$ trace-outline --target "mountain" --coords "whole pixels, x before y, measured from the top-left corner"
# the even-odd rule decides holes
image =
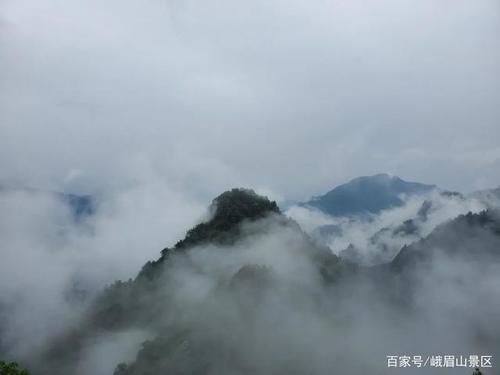
[[[412,269],[418,264],[428,264],[437,258],[439,254],[449,257],[458,258],[466,262],[471,266],[481,260],[489,262],[493,260],[498,261],[500,257],[500,213],[496,211],[483,211],[477,214],[468,213],[438,226],[429,236],[410,245],[403,247],[390,264],[393,269],[398,271]]]
[[[171,247],[163,249],[159,258],[146,264],[134,279],[116,282],[99,293],[83,315],[64,335],[57,337],[25,363],[39,375],[78,373],[128,375],[167,374],[205,375],[226,374],[271,374],[284,375],[345,373],[382,375],[387,373],[386,355],[410,348],[416,352],[454,350],[458,353],[488,353],[497,356],[500,342],[499,306],[492,294],[497,286],[500,262],[500,217],[493,211],[463,215],[439,226],[428,236],[402,249],[390,263],[362,268],[343,260],[313,240],[292,220],[283,215],[275,203],[246,189],[234,189],[217,196],[209,207],[209,218],[187,231],[186,236]],[[142,344],[134,349],[135,355],[124,360],[114,356],[135,332],[141,332]],[[395,232],[413,232],[413,223],[406,223]],[[426,203],[418,213],[424,219],[430,209]],[[97,359],[89,360],[91,352]]]
[[[449,335],[459,320],[466,319],[468,329],[476,333],[472,337],[488,347],[497,347],[498,338],[481,319],[472,318],[476,314],[466,312],[468,301],[461,298],[450,306],[442,302],[447,293],[456,292],[455,288],[470,290],[491,282],[488,271],[485,264],[500,264],[500,220],[495,212],[483,212],[479,214],[463,215],[439,227],[426,238],[409,247],[404,247],[393,261],[381,267],[371,267],[360,270],[341,267],[336,259],[331,270],[339,276],[334,283],[326,279],[309,289],[299,282],[282,279],[272,267],[252,264],[244,265],[225,282],[218,285],[207,301],[202,301],[185,325],[170,325],[154,338],[144,344],[133,363],[118,365],[114,375],[140,375],[153,373],[206,374],[228,373],[247,374],[317,374],[330,373],[332,366],[343,370],[345,365],[337,356],[330,362],[321,355],[316,356],[314,351],[322,351],[316,341],[324,342],[326,336],[334,336],[344,329],[339,323],[349,326],[352,315],[345,320],[334,318],[322,327],[324,336],[316,332],[311,342],[306,339],[312,324],[299,320],[306,326],[300,328],[301,336],[289,339],[289,330],[297,330],[293,317],[298,310],[300,317],[318,309],[333,317],[344,313],[342,305],[348,304],[353,295],[361,299],[359,305],[372,306],[371,298],[382,304],[383,309],[390,308],[392,318],[400,308],[403,315],[408,314],[411,323],[419,326],[416,312],[424,314],[424,324],[429,324],[427,315],[452,309],[448,316],[450,328],[438,328],[442,335]],[[493,311],[498,311],[496,303],[483,300],[484,306],[476,307],[479,316],[491,323]],[[467,268],[442,272],[440,267],[453,269],[458,264]],[[313,350],[304,355],[302,345],[312,346]],[[427,295],[429,286],[435,288],[436,297]],[[300,251],[308,252],[315,246],[306,241],[307,246]],[[275,305],[286,315],[274,315]],[[322,315],[316,316],[314,314],[307,319],[325,319]],[[420,305],[422,297],[425,301],[425,311]],[[436,267],[438,271],[429,271],[429,265]],[[361,374],[352,363],[354,373]],[[470,343],[462,343],[461,347],[469,347]],[[423,348],[427,348],[428,342],[424,339]],[[340,333],[342,344],[346,340]],[[368,327],[370,333],[375,328]],[[403,328],[406,336],[408,328]]]
[[[493,208],[499,208],[500,206],[500,187],[497,188],[484,190],[474,192],[469,195],[470,198],[473,198],[478,200],[487,206]]]
[[[239,234],[235,232],[243,221],[255,221],[266,217],[273,214],[280,215],[281,213],[276,203],[256,194],[253,190],[247,189],[234,189],[223,193],[214,199],[209,210],[210,218],[207,222],[201,223],[187,232],[185,239],[176,244],[175,248],[179,249],[197,245],[204,242],[214,242],[221,243],[228,242]]]
[[[402,195],[408,196],[425,193],[436,189],[437,186],[405,181],[396,176],[392,177],[386,174],[379,174],[372,176],[362,177],[356,178],[345,184],[338,186],[332,190],[321,196],[315,197],[303,205],[316,208],[327,214],[334,216],[357,216],[369,214],[377,214],[386,209],[400,206],[403,204]]]
[[[90,216],[94,214],[96,210],[96,203],[92,196],[88,195],[79,195],[63,193],[54,193],[55,195],[69,206],[73,214],[74,218],[78,220],[87,216]]]
[[[370,235],[369,227],[364,229],[366,240],[362,249],[352,243],[339,252],[339,256],[352,262],[363,265],[375,265],[390,262],[404,245],[409,245],[427,236],[438,225],[453,219],[464,212],[470,212],[470,207],[467,207],[465,199],[459,193],[441,192],[439,194],[424,200],[416,212],[410,216],[400,217],[389,225],[383,227]],[[319,238],[323,243],[327,244],[334,239],[334,235],[330,234]],[[451,210],[450,207],[459,208],[458,210]]]
[[[0,185],[0,193],[20,193],[31,194],[51,198],[59,201],[68,206],[75,220],[76,221],[92,215],[96,212],[97,204],[91,195],[78,195],[74,194],[50,191],[36,189],[32,188],[22,187],[21,188],[5,187]]]
[[[112,334],[133,328],[155,333],[152,340],[145,342],[134,364],[117,366],[116,374],[132,375],[150,373],[207,374],[206,361],[218,362],[220,356],[230,349],[223,344],[210,341],[219,335],[225,335],[229,326],[242,329],[252,319],[244,312],[253,310],[271,289],[281,297],[281,288],[288,287],[286,281],[295,271],[282,261],[287,258],[307,269],[307,276],[325,283],[331,283],[349,269],[326,247],[319,246],[293,221],[282,214],[276,203],[248,189],[233,189],[215,197],[209,209],[209,218],[186,232],[186,236],[172,247],[163,249],[159,258],[145,264],[135,279],[115,282],[100,293],[76,327],[61,337],[56,338],[33,364],[43,374],[58,374],[73,373],[75,362],[82,355],[89,340],[106,332]],[[217,326],[226,324],[226,328],[207,338],[206,327],[201,328],[205,321]],[[235,309],[234,322],[222,322],[225,313]],[[306,292],[305,283],[297,274],[296,286],[302,289],[301,294]],[[199,299],[198,294],[209,286],[206,297]],[[193,310],[179,311],[187,302]],[[188,341],[191,346],[189,353],[183,350]],[[186,286],[192,279],[195,291]],[[207,286],[197,285],[197,280],[202,280]],[[225,305],[228,310],[217,310]],[[240,319],[249,319],[246,324]],[[284,258],[277,257],[281,253]]]

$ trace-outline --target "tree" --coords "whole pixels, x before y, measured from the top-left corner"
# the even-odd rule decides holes
[[[4,361],[0,361],[0,375],[29,375],[28,371],[19,368],[17,363],[13,362],[8,363]]]

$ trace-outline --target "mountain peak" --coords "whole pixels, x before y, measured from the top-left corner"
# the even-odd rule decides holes
[[[362,180],[385,181],[389,181],[395,179],[400,179],[400,178],[396,176],[392,176],[387,173],[379,173],[374,175],[368,176],[362,176],[352,179],[350,182]]]
[[[384,173],[371,176],[363,176],[354,179],[345,184],[339,185],[332,190],[321,196],[315,197],[305,204],[319,209],[328,214],[336,216],[352,216],[370,214],[376,214],[385,209],[400,206],[403,202],[400,195],[412,195],[428,192],[436,188],[434,185],[428,185],[415,182],[408,182],[396,176],[391,176]]]
[[[272,214],[280,214],[280,211],[275,201],[271,201],[266,197],[260,196],[250,189],[235,188],[221,194],[214,199],[209,209],[210,213],[210,219],[199,224],[187,232],[185,239],[177,243],[175,247],[178,249],[188,246],[192,246],[204,242],[225,242],[234,236],[234,231],[238,229],[239,224],[245,221],[254,221],[263,218]]]
[[[211,219],[212,221],[216,221],[222,218],[229,218],[234,222],[239,222],[245,219],[253,220],[261,218],[271,213],[278,213],[280,212],[276,202],[270,200],[266,197],[258,195],[252,189],[236,188],[232,189],[221,194],[214,199],[210,208],[213,215]]]
[[[153,279],[160,270],[157,266],[163,263],[169,256],[170,253],[182,252],[196,246],[209,243],[223,245],[234,243],[241,236],[240,224],[248,221],[251,222],[273,215],[280,215],[281,213],[275,201],[271,201],[266,197],[258,195],[252,189],[234,188],[217,196],[212,202],[209,208],[210,218],[187,231],[185,238],[177,242],[173,248],[166,248],[161,251],[162,255],[158,260],[151,262],[147,262],[137,277]]]
[[[349,185],[356,184],[391,184],[396,185],[400,184],[409,185],[421,185],[429,187],[434,187],[434,185],[427,185],[419,183],[406,181],[401,178],[397,176],[386,173],[378,173],[378,174],[367,176],[362,176],[355,178],[351,180],[347,183],[339,186]]]

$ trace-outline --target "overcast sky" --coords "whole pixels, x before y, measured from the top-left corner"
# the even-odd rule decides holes
[[[207,199],[232,186],[249,186],[278,198],[302,199],[325,191],[355,176],[384,172],[465,192],[500,185],[500,2],[496,0],[260,0],[246,1],[224,0],[0,0],[0,183],[86,193],[110,193],[135,184],[161,180],[171,188]]]

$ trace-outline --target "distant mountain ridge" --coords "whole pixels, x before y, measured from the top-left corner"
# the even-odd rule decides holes
[[[474,292],[488,273],[487,266],[500,265],[500,218],[496,211],[462,215],[434,229],[430,235],[402,248],[392,261],[377,266],[359,267],[335,255],[327,248],[316,243],[291,219],[282,214],[276,203],[247,189],[233,189],[215,197],[210,208],[210,217],[189,230],[184,239],[163,250],[157,260],[146,263],[135,279],[118,281],[104,289],[95,299],[81,319],[70,329],[33,356],[30,366],[40,374],[60,375],[74,373],[88,342],[104,334],[112,335],[135,328],[151,333],[138,350],[136,357],[116,365],[114,375],[177,374],[209,375],[222,374],[328,374],[337,361],[329,363],[330,354],[319,357],[323,364],[311,370],[311,365],[318,363],[317,351],[325,346],[317,345],[297,359],[287,354],[299,348],[311,348],[318,334],[324,341],[337,334],[343,320],[343,306],[358,297],[361,303],[368,297],[366,308],[375,300],[381,301],[380,307],[392,312],[401,309],[401,317],[417,313],[421,307],[418,296],[426,297],[424,305],[439,311],[443,307],[441,298],[434,300],[417,292],[428,279],[428,265],[436,266],[440,282],[431,284],[436,287],[451,286],[469,285]],[[293,341],[288,334],[298,323],[314,325],[318,318],[326,319],[311,341],[301,334]],[[483,341],[495,347],[498,335],[490,332],[493,323],[484,332],[480,323],[492,317],[484,314],[470,324],[473,333],[482,333]],[[466,267],[466,272],[450,276],[441,270],[450,261]],[[492,298],[484,300],[484,312],[497,311]],[[460,305],[451,307],[462,313],[469,302],[459,297]],[[274,341],[262,351],[262,336]],[[426,203],[419,212],[423,218],[430,208]],[[339,373],[346,373],[353,365],[348,363]],[[285,361],[274,360],[282,353],[286,353]],[[400,230],[411,230],[412,226],[407,223]],[[299,309],[298,322],[292,315]],[[199,294],[201,284],[208,287]],[[366,373],[355,368],[353,374]],[[262,257],[262,245],[268,256]],[[384,374],[384,368],[374,374]],[[257,357],[247,355],[254,352]]]
[[[408,196],[426,193],[438,188],[434,185],[430,185],[414,182],[408,182],[396,176],[390,176],[387,174],[376,174],[378,175],[359,177],[354,179],[345,184],[340,185],[323,195],[315,197],[308,201],[301,204],[303,205],[316,208],[325,213],[334,216],[357,216],[369,214],[377,214],[386,209],[397,207],[403,205],[402,195]]]
[[[500,213],[497,211],[487,210],[476,214],[470,213],[462,215],[435,228],[430,235],[408,246],[403,247],[392,261],[390,265],[393,270],[400,271],[413,267],[418,263],[437,261],[436,254],[443,253],[449,256],[464,258],[469,263],[476,262],[481,259],[486,259],[488,262],[493,259],[498,261],[500,254]]]
[[[489,207],[491,207],[495,208],[500,207],[500,187],[495,188],[491,189],[477,191],[473,192],[469,195],[469,197],[474,198],[485,204]]]
[[[74,219],[77,220],[93,215],[96,211],[97,207],[96,203],[93,197],[89,195],[80,195],[53,191],[49,191],[26,187],[7,187],[0,185],[0,193],[4,192],[9,193],[14,193],[18,192],[32,194],[38,194],[48,196],[60,201],[69,207]]]

